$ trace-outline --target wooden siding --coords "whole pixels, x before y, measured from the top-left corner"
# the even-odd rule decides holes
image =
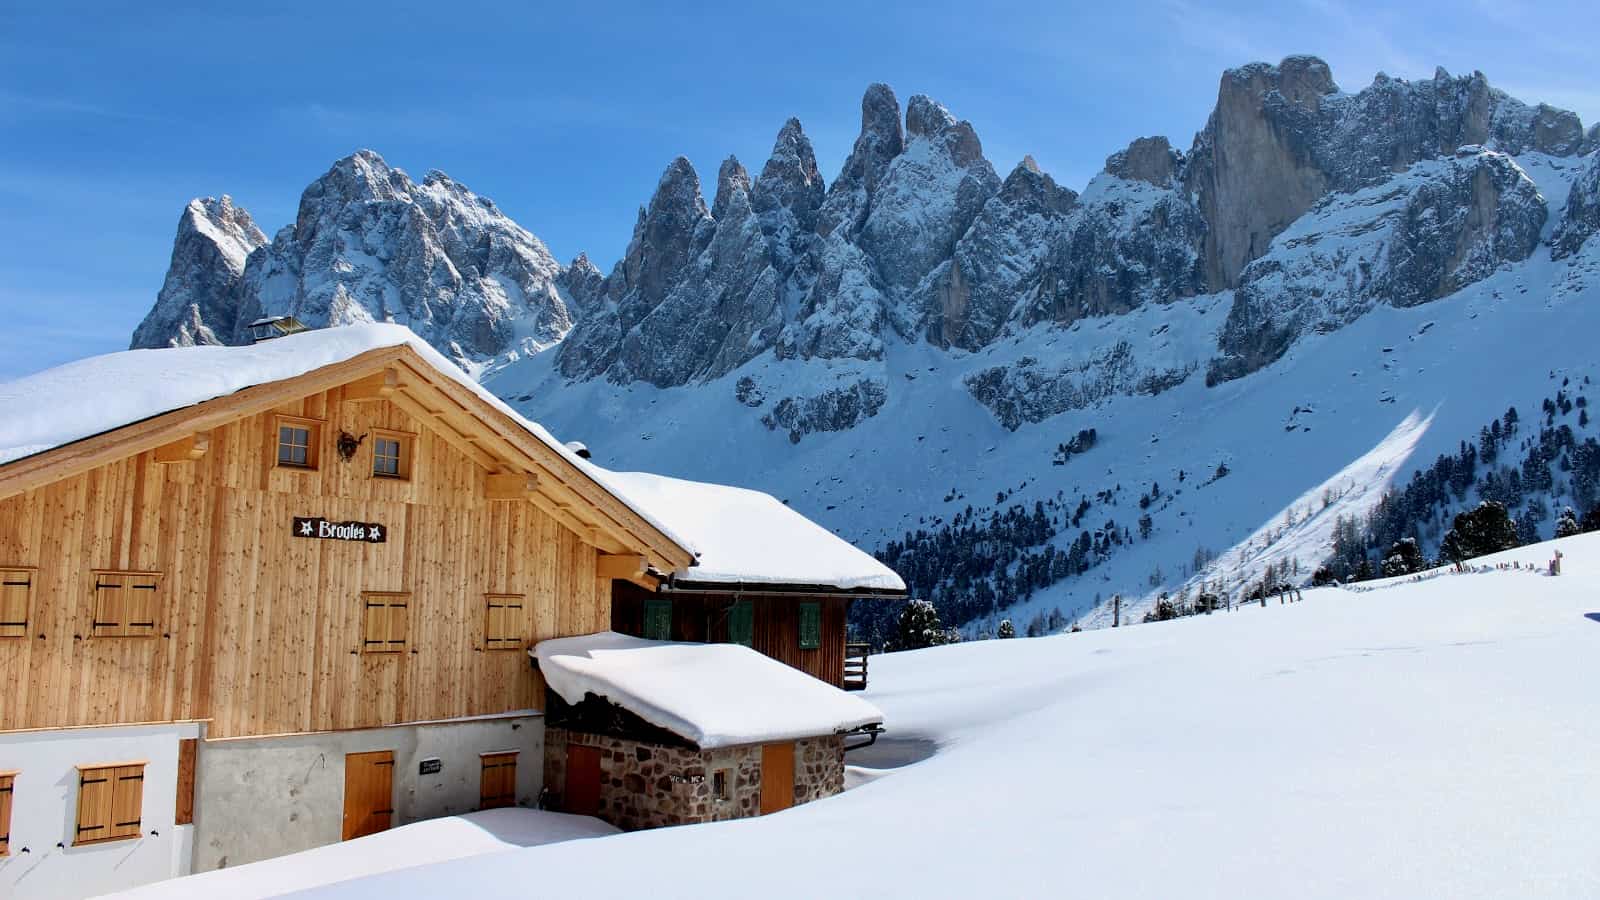
[[[0,730],[210,719],[210,738],[370,727],[390,723],[496,713],[542,705],[542,689],[524,653],[484,651],[485,594],[523,594],[521,631],[530,641],[602,630],[609,620],[610,580],[596,578],[596,546],[530,502],[485,500],[486,468],[388,399],[346,403],[336,387],[209,430],[205,453],[193,461],[161,464],[152,450],[0,499],[0,566],[30,570],[28,637],[0,641],[0,681],[25,688],[0,692]],[[96,570],[161,573],[154,638],[92,638]],[[406,652],[361,654],[364,590],[411,594]],[[341,430],[365,435],[379,428],[416,434],[409,480],[371,477],[371,438],[345,463],[333,449]],[[322,419],[319,469],[306,471],[276,467],[275,414]],[[293,516],[380,523],[390,529],[384,544],[291,537]]]
[[[837,596],[797,595],[793,596],[762,596],[746,598],[754,604],[753,649],[836,686],[842,686],[845,659],[846,621],[850,599]],[[687,592],[653,593],[627,581],[612,581],[611,628],[619,633],[642,636],[644,599],[670,598],[672,602],[672,640],[695,642],[727,642],[727,615],[738,596],[733,594]],[[818,649],[800,649],[800,603],[821,602],[821,640]]]

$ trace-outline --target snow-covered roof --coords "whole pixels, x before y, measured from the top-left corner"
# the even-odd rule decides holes
[[[248,346],[202,346],[124,351],[81,359],[0,385],[0,408],[7,426],[0,434],[0,465],[254,386],[294,378],[377,349],[407,346],[437,371],[464,386],[583,472],[682,548],[694,553],[696,546],[611,481],[609,473],[585,461],[538,424],[523,417],[410,330],[402,325],[373,323],[312,330]]]
[[[610,632],[541,641],[532,651],[548,686],[570,704],[580,703],[591,692],[639,716],[649,723],[682,736],[703,749],[841,733],[883,721],[883,714],[871,703],[739,644],[689,644],[646,640]]]
[[[806,586],[839,590],[905,592],[903,579],[879,561],[766,493],[736,487],[691,481],[638,472],[607,472],[607,477],[653,515],[693,541],[700,554],[696,565],[678,576],[682,580],[698,584],[766,586]]]

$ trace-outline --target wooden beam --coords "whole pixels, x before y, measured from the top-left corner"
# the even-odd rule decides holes
[[[201,432],[156,448],[153,452],[154,462],[158,464],[172,464],[188,462],[200,459],[209,448],[209,432]]]
[[[487,475],[485,483],[485,499],[492,501],[527,501],[538,491],[540,483],[538,476],[522,473],[498,473]]]
[[[602,578],[621,578],[631,580],[644,574],[648,568],[647,560],[643,555],[598,553],[596,557],[596,576]]]
[[[392,367],[345,385],[343,399],[349,402],[357,402],[390,398],[394,393],[405,386],[400,380],[398,370]]]

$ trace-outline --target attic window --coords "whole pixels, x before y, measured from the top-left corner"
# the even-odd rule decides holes
[[[409,479],[411,456],[411,435],[399,432],[380,430],[374,430],[373,456],[372,473],[374,477],[404,480]]]
[[[275,420],[276,440],[276,460],[278,466],[299,469],[316,469],[318,463],[321,423],[316,420],[289,416],[277,416]]]

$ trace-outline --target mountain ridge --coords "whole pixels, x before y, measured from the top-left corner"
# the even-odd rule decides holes
[[[1027,157],[1000,178],[971,125],[922,94],[902,105],[888,85],[872,84],[862,98],[860,131],[835,180],[824,181],[800,121],[786,119],[758,176],[731,156],[720,165],[710,203],[689,160],[673,159],[637,219],[625,254],[604,274],[582,254],[564,266],[488,201],[434,172],[419,185],[368,150],[338,162],[306,192],[297,222],[251,252],[238,274],[204,261],[206,234],[195,228],[136,343],[243,340],[239,325],[261,313],[293,312],[315,325],[388,317],[405,322],[529,414],[588,442],[605,461],[764,487],[870,548],[953,522],[951,504],[975,503],[978,517],[1031,497],[1054,523],[1042,543],[999,553],[982,581],[1002,601],[1031,565],[1025,606],[1036,590],[1072,611],[1149,582],[1149,558],[1171,561],[1226,549],[1327,474],[1271,480],[1250,497],[1214,471],[1254,458],[1242,439],[1271,435],[1288,408],[1217,412],[1232,430],[1207,429],[1186,411],[1255,395],[1322,352],[1349,355],[1366,322],[1490,314],[1508,289],[1545,298],[1536,316],[1565,315],[1594,290],[1600,247],[1600,132],[1560,109],[1523,103],[1489,86],[1482,73],[1409,81],[1380,76],[1356,93],[1341,91],[1320,59],[1293,57],[1225,71],[1214,110],[1186,152],[1161,135],[1134,139],[1079,191],[1059,185]],[[1176,551],[1163,534],[1195,527],[1173,484],[1227,498],[1202,547]],[[1365,416],[1355,433],[1311,454],[1336,472],[1395,426]],[[1423,375],[1382,389],[1379,403],[1441,403],[1443,381]],[[1047,449],[1089,426],[1103,435],[1088,464]],[[1308,381],[1291,423],[1342,403]],[[1161,447],[1155,411],[1193,431],[1194,447]],[[1350,390],[1377,390],[1400,370],[1360,364]],[[928,475],[910,483],[879,454],[890,449]],[[1460,365],[1431,344],[1423,368]],[[1585,360],[1555,353],[1549,365],[1578,372]],[[1474,318],[1439,329],[1467,342]],[[1051,548],[1078,553],[1059,575]],[[1466,426],[1448,415],[1435,428]]]

